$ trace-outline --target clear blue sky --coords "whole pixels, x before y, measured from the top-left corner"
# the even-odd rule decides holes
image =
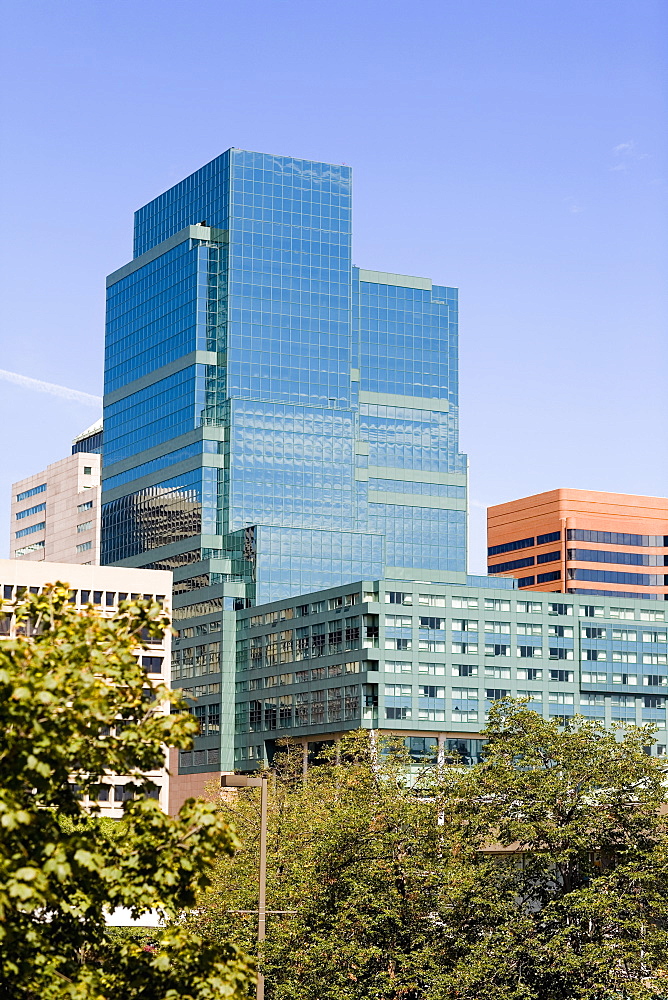
[[[664,0],[346,0],[331,4],[302,0],[4,0],[1,31],[2,151],[2,368],[97,395],[101,391],[105,275],[131,258],[132,211],[231,145],[351,164],[355,172],[355,263],[370,268],[423,275],[460,288],[461,441],[471,460],[472,571],[484,571],[484,506],[559,486],[667,495],[667,146],[668,6]],[[67,454],[72,437],[97,417],[95,408],[0,381],[0,418],[5,444],[0,480],[0,552],[5,555],[10,483]]]

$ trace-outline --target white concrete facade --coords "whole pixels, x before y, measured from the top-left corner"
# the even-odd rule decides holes
[[[48,583],[61,582],[67,584],[75,594],[75,606],[82,607],[92,603],[101,616],[112,616],[121,600],[134,597],[150,597],[160,601],[171,619],[172,572],[94,565],[89,566],[20,559],[0,560],[0,595],[3,600],[0,616],[0,639],[12,637],[14,629],[11,607],[22,591],[32,589],[36,592]],[[148,679],[170,685],[171,655],[171,634],[168,630],[161,641],[148,641],[145,648],[137,648],[137,654],[146,670]],[[110,818],[120,818],[124,799],[131,796],[125,789],[125,782],[130,780],[127,776],[110,774],[105,781],[108,788],[97,801],[103,816]],[[158,790],[158,799],[163,810],[167,813],[169,804],[169,776],[166,750],[164,766],[159,770],[146,773]],[[163,704],[162,711],[169,712],[169,704]],[[92,456],[82,455],[87,461]],[[85,799],[83,804],[93,804]]]
[[[100,562],[100,484],[101,458],[100,454],[79,452],[49,465],[46,469],[14,484],[12,488],[10,539],[10,558],[23,560],[96,565]]]

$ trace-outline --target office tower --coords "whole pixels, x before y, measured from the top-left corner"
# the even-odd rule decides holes
[[[458,448],[457,292],[428,279],[353,268],[351,253],[351,168],[231,148],[135,213],[134,259],[109,276],[105,369],[102,563],[174,569],[174,612],[180,650],[193,653],[202,688],[221,685],[200,707],[222,705],[222,737],[203,722],[196,773],[233,765],[235,609],[366,578],[466,580],[466,460]]]
[[[45,470],[13,484],[10,520],[10,558],[65,563],[100,564],[100,479],[101,455],[87,450],[92,436],[88,431],[72,442],[73,454],[49,465]]]
[[[585,595],[668,601],[668,499],[569,489],[559,489],[493,506],[488,509],[488,573],[516,577],[518,588]]]
[[[606,723],[655,724],[659,730],[650,753],[666,755],[666,696],[668,692],[668,605],[609,594],[603,596],[527,593],[486,585],[434,584],[384,580],[360,582],[238,611],[236,767],[247,770],[272,757],[281,738],[290,737],[302,743],[305,753],[360,727],[404,735],[410,753],[417,761],[438,745],[446,756],[458,752],[466,764],[478,760],[482,745],[481,729],[492,701],[507,696],[530,698],[530,708],[565,725],[577,713]],[[199,690],[185,649],[176,652],[175,672],[187,693],[195,699]],[[194,760],[191,752],[180,755],[186,764]]]
[[[0,611],[0,640],[14,637],[13,605],[27,591],[38,593],[46,584],[60,582],[70,586],[73,604],[78,607],[94,606],[97,613],[105,617],[113,615],[119,603],[129,598],[145,597],[157,599],[169,614],[171,603],[170,591],[172,582],[171,573],[111,567],[73,565],[72,563],[38,562],[11,560],[0,560],[0,591],[3,601]],[[149,678],[156,683],[169,683],[170,667],[171,634],[167,631],[162,640],[148,639],[145,648],[137,648],[137,654]],[[122,816],[123,802],[134,796],[126,775],[109,775],[104,787],[100,791],[97,802],[104,817],[116,819]],[[157,789],[155,795],[165,812],[169,807],[169,775],[166,758],[164,768],[146,773]],[[163,705],[163,710],[168,710],[169,705]]]

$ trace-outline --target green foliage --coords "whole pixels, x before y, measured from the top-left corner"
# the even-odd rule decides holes
[[[399,741],[362,732],[347,738],[303,779],[301,748],[288,746],[271,779],[267,909],[295,911],[268,917],[268,937],[262,962],[269,1000],[637,1000],[668,996],[668,843],[662,815],[665,773],[661,762],[643,752],[653,735],[647,728],[610,734],[599,723],[579,719],[566,731],[528,710],[525,703],[506,700],[493,707],[486,732],[487,746],[484,762],[469,768],[448,761],[412,768]],[[237,825],[243,845],[233,858],[220,857],[213,882],[190,919],[198,932],[213,940],[234,940],[251,951],[257,924],[254,916],[233,911],[257,909],[258,793],[248,788],[222,802],[222,814]]]
[[[70,606],[67,585],[57,584],[38,595],[26,595],[15,613],[20,637],[0,642],[0,996],[15,998],[113,1000],[200,1000],[243,996],[252,972],[237,949],[226,942],[206,942],[176,918],[206,885],[212,859],[230,854],[239,843],[229,825],[210,803],[188,800],[175,819],[164,814],[156,801],[146,797],[151,787],[142,772],[163,766],[165,746],[188,747],[197,723],[179,709],[181,697],[161,684],[152,685],[134,655],[143,635],[161,638],[169,623],[158,605],[143,601],[123,604],[113,618],[102,618],[92,609],[82,613]],[[80,794],[96,791],[112,773],[130,777],[139,797],[125,804],[123,819],[115,823],[83,811]],[[154,932],[149,946],[138,934],[121,934],[106,926],[104,915],[117,907],[128,907],[135,917],[153,909],[164,913],[168,925]],[[177,710],[170,715],[159,709],[167,702]]]

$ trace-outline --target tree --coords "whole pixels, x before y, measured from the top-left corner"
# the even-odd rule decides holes
[[[206,885],[212,859],[230,854],[239,845],[234,833],[211,803],[189,800],[175,819],[162,813],[143,772],[163,766],[165,746],[188,747],[198,724],[182,711],[181,697],[161,684],[152,685],[134,655],[142,636],[161,637],[169,622],[157,604],[143,601],[122,604],[113,618],[102,618],[91,608],[82,612],[70,605],[68,585],[56,584],[38,595],[25,595],[15,610],[17,637],[0,641],[0,985],[2,997],[48,1000],[68,997],[74,1000],[148,1000],[230,998],[244,996],[253,972],[237,948],[226,942],[207,942],[176,919]],[[136,799],[125,804],[123,819],[115,823],[83,810],[81,795],[94,792],[113,774],[130,775],[136,790]],[[120,934],[105,925],[105,912],[127,906],[135,917],[154,908],[166,914],[167,926],[154,932],[150,945],[133,934]],[[156,709],[164,701],[172,704],[172,715]]]
[[[663,977],[668,951],[668,856],[664,823],[659,811],[664,799],[664,766],[643,751],[652,738],[648,728],[608,733],[599,723],[578,718],[568,729],[529,710],[525,703],[506,700],[493,707],[484,736],[487,741],[484,762],[467,768],[447,758],[411,766],[400,740],[361,733],[346,738],[303,778],[300,748],[289,747],[273,769],[269,830],[268,910],[295,911],[270,917],[263,967],[267,978],[267,997],[273,1000],[559,1000],[656,997],[668,993]],[[223,815],[235,822],[243,844],[234,857],[220,858],[212,888],[201,896],[192,920],[198,931],[214,940],[232,939],[252,950],[256,923],[250,911],[257,908],[257,795],[250,789],[222,803]]]

